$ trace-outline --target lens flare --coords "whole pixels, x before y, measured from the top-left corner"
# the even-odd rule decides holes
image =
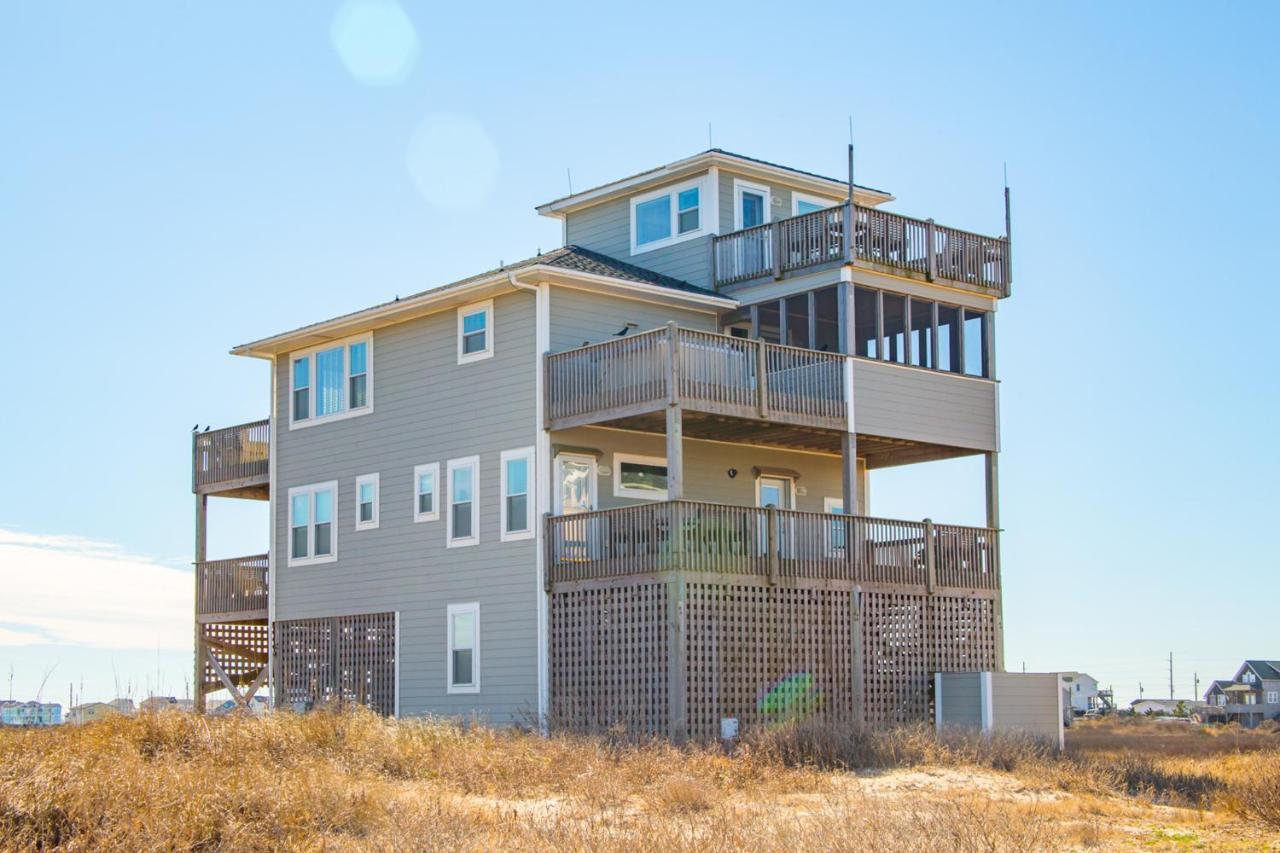
[[[370,85],[392,85],[403,81],[414,65],[418,50],[418,40],[415,28],[406,13],[395,0],[347,0],[334,16],[330,30],[330,39],[339,57],[348,71],[357,81]]]
[[[821,689],[815,686],[812,674],[807,672],[798,672],[784,677],[771,687],[758,701],[758,711],[775,722],[804,718],[818,711],[822,706],[824,699]]]

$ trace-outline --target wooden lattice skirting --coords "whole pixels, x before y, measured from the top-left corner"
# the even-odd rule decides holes
[[[279,707],[309,708],[340,702],[364,705],[385,716],[396,712],[396,620],[393,612],[337,617],[281,621],[273,622],[275,703]]]
[[[932,672],[997,668],[999,591],[874,587],[832,582],[791,582],[778,586],[756,577],[673,573],[640,578],[558,584],[552,589],[550,607],[551,724],[591,732],[617,726],[635,732],[708,740],[719,736],[721,718],[736,718],[743,729],[799,717],[819,717],[836,722],[887,725],[928,721]]]

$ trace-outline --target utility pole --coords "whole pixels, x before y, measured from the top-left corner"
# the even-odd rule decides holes
[[[1199,686],[1198,672],[1193,672],[1193,692],[1194,690],[1193,700],[1197,700],[1200,696],[1199,689],[1198,684]]]
[[[1173,653],[1170,651],[1169,658],[1169,696],[1170,700],[1174,700],[1174,687],[1173,664]]]
[[[1139,699],[1141,700],[1144,695],[1144,689],[1143,684],[1139,681]]]

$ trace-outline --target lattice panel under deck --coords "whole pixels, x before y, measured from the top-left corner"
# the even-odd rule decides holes
[[[845,722],[854,719],[855,695],[852,661],[853,621],[851,594],[849,590],[693,583],[687,586],[687,659],[689,735],[695,739],[717,739],[722,717],[736,717],[743,728],[790,719],[816,716]]]
[[[204,640],[216,643],[217,647],[212,649],[220,664],[232,681],[241,686],[253,681],[265,666],[269,650],[268,627],[265,623],[206,623],[201,628]],[[203,678],[207,689],[220,690],[225,686],[206,659],[203,663]],[[237,653],[236,649],[243,650],[244,654]]]
[[[352,616],[274,622],[276,705],[288,706],[300,703],[316,705],[338,700],[366,705],[380,714],[395,713],[395,613],[378,613]]]
[[[634,732],[666,734],[668,729],[668,649],[667,586],[662,583],[644,583],[557,592],[550,597],[550,715],[552,724],[596,732],[619,724]]]

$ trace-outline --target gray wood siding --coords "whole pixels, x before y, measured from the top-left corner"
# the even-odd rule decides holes
[[[769,188],[771,195],[769,222],[791,217],[794,190],[786,185],[731,172],[721,169],[720,174],[719,203],[720,225],[720,234],[728,234],[735,230],[734,184],[735,180]],[[845,200],[841,197],[821,197],[831,205],[840,204]],[[813,196],[811,192],[802,195]]]
[[[684,445],[686,499],[751,507],[757,504],[752,466],[789,469],[799,473],[795,508],[802,511],[823,512],[825,497],[842,498],[841,464],[839,458],[800,452],[686,439]],[[645,501],[613,496],[617,473],[613,468],[613,454],[617,452],[666,457],[665,436],[589,427],[552,432],[552,447],[560,446],[599,450],[598,464],[611,470],[608,476],[600,475],[597,480],[598,507],[604,509],[635,505]],[[866,475],[861,463],[859,469],[859,486],[866,501]],[[737,469],[737,476],[731,479],[727,473],[730,468]]]
[[[991,673],[992,705],[992,724],[995,731],[1018,731],[1046,738],[1057,744],[1062,724],[1059,708],[1060,694],[1059,676],[1055,673],[997,673]]]
[[[939,372],[854,359],[855,422],[857,431],[865,434],[913,440],[978,450],[998,450],[996,384],[992,381],[966,378]]]
[[[474,714],[501,723],[537,710],[536,585],[535,541],[501,542],[499,536],[499,452],[535,444],[534,297],[524,292],[498,297],[494,303],[495,355],[490,359],[458,366],[456,356],[456,314],[452,310],[374,331],[371,358],[374,411],[367,415],[292,431],[288,429],[288,357],[277,359],[276,524],[274,586],[277,620],[395,610],[400,612],[400,706],[402,714]],[[416,464],[439,462],[443,487],[447,459],[479,455],[479,546],[446,549],[446,513],[437,522],[413,522],[413,469]],[[337,561],[325,564],[288,567],[288,488],[337,479]],[[446,693],[446,606],[452,603],[480,602],[480,694]],[[355,477],[377,472],[380,476],[380,528],[355,531]]]
[[[718,330],[717,314],[678,308],[606,294],[554,286],[551,290],[550,331],[551,352],[558,352],[584,345],[610,339],[629,322],[637,323],[636,332],[642,332],[662,326],[672,320],[687,328],[714,331]]]
[[[702,236],[666,247],[631,255],[630,196],[603,202],[583,210],[568,214],[566,224],[566,243],[581,246],[642,267],[703,287],[710,287],[710,236]],[[636,193],[640,195],[661,187],[652,187]]]
[[[942,726],[981,728],[982,722],[980,673],[943,673],[940,678],[941,684],[940,711]]]

